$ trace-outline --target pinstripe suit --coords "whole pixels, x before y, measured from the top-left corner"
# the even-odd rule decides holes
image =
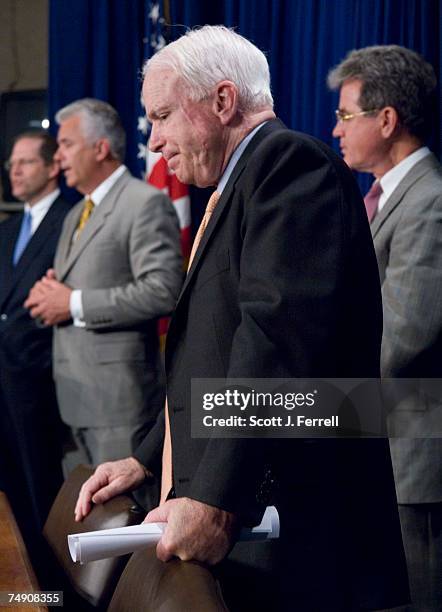
[[[382,289],[384,326],[381,355],[381,371],[383,377],[406,378],[442,378],[442,169],[437,159],[432,154],[417,162],[401,181],[371,224],[371,229],[379,267]],[[440,390],[435,393],[424,393],[422,387],[399,403],[389,415],[390,444],[412,590],[416,579],[420,582],[419,574],[439,576],[438,594],[441,594],[441,544],[440,527],[433,523],[442,517],[442,426]],[[415,519],[409,524],[410,512],[416,512]],[[425,568],[419,565],[428,553]],[[423,521],[419,528],[416,520]]]

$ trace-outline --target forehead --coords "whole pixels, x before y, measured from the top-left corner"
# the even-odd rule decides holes
[[[12,154],[16,156],[27,155],[35,155],[40,156],[40,150],[42,142],[40,139],[28,138],[22,138],[15,143],[13,147]]]
[[[178,96],[180,81],[178,74],[171,69],[165,68],[155,68],[148,70],[144,80],[142,92],[147,116],[155,118],[159,110],[168,105],[178,102]]]
[[[83,134],[81,122],[81,117],[78,115],[72,115],[61,122],[59,127],[57,139],[59,140],[65,136],[69,134],[69,137],[83,137]]]
[[[353,79],[352,80],[346,81],[343,84],[340,91],[340,98],[339,100],[341,110],[360,110],[359,105],[359,101],[362,83],[359,79]]]

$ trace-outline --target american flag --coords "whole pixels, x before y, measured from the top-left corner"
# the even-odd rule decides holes
[[[175,208],[179,221],[181,233],[181,242],[182,252],[186,269],[191,249],[191,213],[189,191],[188,186],[181,183],[174,174],[169,171],[167,164],[160,153],[153,153],[148,150],[148,145],[144,144],[149,131],[149,125],[140,101],[140,115],[138,119],[138,130],[140,135],[138,147],[138,157],[141,163],[145,166],[142,170],[147,182],[153,185],[168,194]],[[146,27],[144,41],[144,56],[146,60],[163,47],[167,44],[163,33],[165,23],[163,2],[155,2],[149,1],[146,5],[147,12]],[[168,324],[168,319],[160,319],[159,324],[160,345],[164,345]]]

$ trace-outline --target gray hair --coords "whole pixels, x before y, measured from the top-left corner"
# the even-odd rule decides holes
[[[146,62],[143,71],[144,78],[151,68],[168,68],[174,70],[186,84],[189,100],[200,101],[210,96],[217,83],[223,80],[232,81],[238,88],[240,110],[245,112],[259,110],[265,107],[273,107],[273,100],[270,88],[270,78],[268,62],[263,52],[245,38],[224,26],[210,26],[206,25],[198,29],[190,30],[180,38],[166,46]]]
[[[402,125],[412,134],[424,141],[431,128],[432,108],[436,98],[436,78],[433,67],[414,51],[397,45],[385,45],[368,47],[349,52],[345,59],[328,73],[327,82],[331,90],[339,89],[345,81],[356,79],[362,82],[359,104],[362,110],[381,109],[387,106],[393,107],[397,112]]]
[[[124,161],[126,142],[126,135],[119,116],[116,110],[109,104],[103,101],[91,98],[85,98],[76,101],[64,107],[57,112],[55,116],[57,125],[74,115],[81,117],[81,123],[83,134],[88,141],[92,143],[102,138],[106,138],[109,142],[110,150],[112,157],[120,161]]]

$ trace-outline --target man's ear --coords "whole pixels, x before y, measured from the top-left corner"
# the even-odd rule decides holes
[[[102,161],[109,157],[111,152],[110,151],[110,146],[109,142],[106,138],[102,138],[95,142],[96,157],[97,161]]]
[[[223,125],[228,125],[235,116],[238,110],[238,91],[236,86],[233,82],[226,80],[220,82],[216,85],[212,109],[215,114]]]
[[[59,161],[54,159],[51,163],[48,164],[49,172],[49,179],[53,179],[57,178],[60,173],[61,170]]]
[[[398,127],[400,123],[398,114],[395,108],[390,106],[382,108],[379,112],[378,118],[380,122],[381,132],[384,138],[388,138],[392,136],[392,135]]]

